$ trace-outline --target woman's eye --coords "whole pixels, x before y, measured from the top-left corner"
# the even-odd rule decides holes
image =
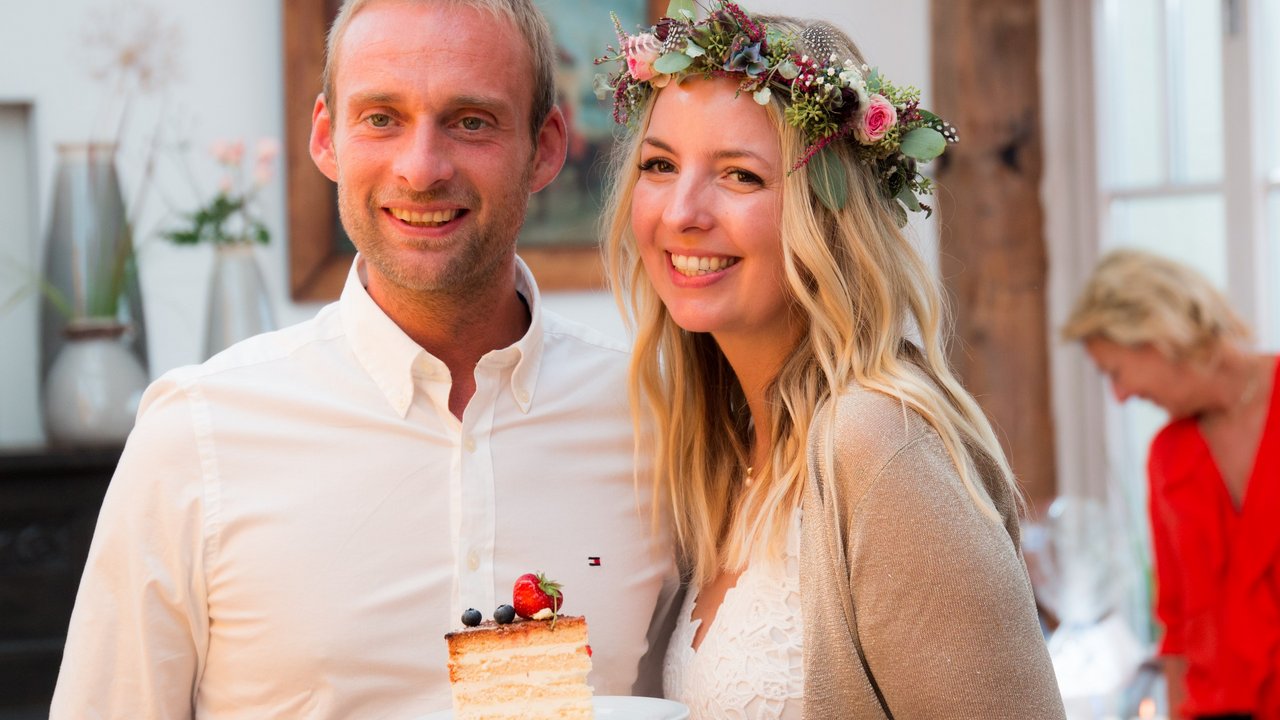
[[[660,158],[655,158],[642,162],[639,167],[641,172],[651,172],[666,173],[674,171],[674,166],[667,160]]]
[[[469,131],[477,131],[482,129],[488,125],[483,119],[476,117],[467,117],[462,119],[460,125],[465,129]]]
[[[390,116],[382,113],[377,113],[369,116],[366,120],[372,126],[378,128],[383,128],[388,126],[391,122]]]
[[[735,169],[728,172],[733,179],[739,182],[759,185],[763,185],[762,179],[757,175],[746,170]]]

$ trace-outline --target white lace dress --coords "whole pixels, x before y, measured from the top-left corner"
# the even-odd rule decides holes
[[[690,720],[801,720],[804,682],[802,656],[803,627],[799,591],[799,570],[800,510],[795,511],[788,541],[785,568],[748,567],[727,593],[697,651],[691,645],[701,621],[690,617],[698,594],[691,589],[687,594],[665,659],[663,676],[665,697],[687,704],[691,711]]]

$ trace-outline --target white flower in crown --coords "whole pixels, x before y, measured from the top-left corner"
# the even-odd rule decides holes
[[[859,107],[865,107],[868,101],[868,92],[865,78],[860,70],[852,60],[846,60],[839,76],[845,87],[854,91],[858,97]]]

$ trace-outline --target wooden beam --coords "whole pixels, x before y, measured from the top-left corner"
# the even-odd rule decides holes
[[[950,361],[992,419],[1034,511],[1045,509],[1056,493],[1054,442],[1050,401],[1047,312],[1047,254],[1040,191],[1042,152],[1038,66],[1038,0],[931,0],[933,102],[938,113],[958,127],[961,143],[950,148],[938,166],[941,272],[955,309],[955,332]]]

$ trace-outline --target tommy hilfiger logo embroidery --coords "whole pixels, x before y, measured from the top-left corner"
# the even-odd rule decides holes
[[[601,565],[601,558],[598,556],[588,556],[589,566],[597,567]]]

